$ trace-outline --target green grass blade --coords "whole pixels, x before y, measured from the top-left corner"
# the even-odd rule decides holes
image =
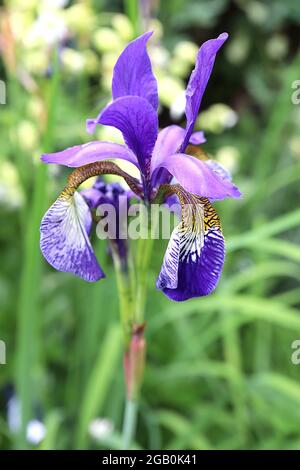
[[[90,421],[97,416],[97,413],[101,413],[104,403],[104,401],[111,386],[116,372],[116,368],[120,366],[120,353],[122,341],[119,326],[112,324],[109,328],[102,342],[98,357],[92,369],[90,377],[86,386],[82,402],[79,408],[80,410],[77,434],[77,448],[85,448],[87,439],[87,431]]]
[[[25,433],[26,431],[26,424],[32,415],[32,401],[33,379],[32,375],[36,362],[36,348],[38,343],[39,331],[39,307],[38,307],[41,266],[42,259],[39,248],[39,228],[41,219],[45,211],[47,202],[46,193],[47,165],[38,163],[33,182],[33,197],[29,213],[26,230],[25,237],[24,255],[21,273],[18,313],[17,348],[16,357],[16,382],[18,395],[21,403],[21,430],[18,439],[18,447],[26,447]],[[49,91],[47,103],[47,126],[45,131],[43,149],[47,151],[51,150],[53,139],[53,130],[58,92],[59,74],[58,67],[54,67],[54,72],[49,87]]]

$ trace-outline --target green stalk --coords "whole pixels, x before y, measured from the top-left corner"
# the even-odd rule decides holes
[[[123,425],[123,446],[125,450],[130,450],[135,435],[137,422],[138,402],[134,400],[127,399],[125,405],[125,409]]]
[[[126,15],[130,20],[132,24],[134,31],[135,36],[139,35],[140,31],[139,30],[139,0],[124,0],[124,10]]]
[[[18,448],[26,448],[26,427],[28,422],[32,416],[32,400],[33,380],[31,372],[35,368],[36,362],[36,352],[35,343],[32,338],[38,338],[38,322],[39,314],[38,297],[41,274],[41,257],[39,249],[39,228],[40,222],[46,207],[46,184],[47,170],[46,165],[38,164],[34,178],[33,189],[33,198],[30,210],[30,216],[26,230],[25,237],[24,258],[21,275],[18,311],[17,350],[16,371],[16,382],[17,392],[21,405],[21,427],[17,442]],[[48,115],[43,145],[43,150],[47,151],[51,150],[53,139],[53,127],[54,123],[58,84],[59,80],[58,68],[55,65],[55,68],[50,85],[47,103]]]
[[[141,222],[141,233],[144,234],[144,223],[147,231],[147,239],[141,238],[138,241],[138,247],[136,261],[137,294],[136,309],[135,315],[137,323],[142,323],[144,320],[144,316],[146,304],[147,286],[147,275],[154,244],[154,237],[151,235],[154,234],[158,220],[155,220],[154,224],[151,226],[152,221],[151,217],[151,213],[147,212],[146,219],[147,220],[143,220],[144,212],[142,211],[140,212]],[[150,207],[147,207],[148,211],[150,211]]]
[[[119,302],[119,308],[123,334],[125,348],[127,348],[129,345],[131,334],[132,327],[134,320],[134,297],[133,290],[132,279],[129,272],[124,270],[121,265],[118,255],[112,247],[113,258],[115,269],[118,290]]]
[[[135,311],[135,307],[133,299],[133,286],[131,285],[129,273],[122,271],[121,264],[117,254],[113,250],[113,256],[117,282],[119,301],[119,305],[120,317],[122,325],[124,349],[124,370],[126,387],[127,389],[127,383],[126,374],[127,374],[125,362],[127,358],[128,360],[131,343]],[[138,402],[129,397],[128,388],[126,391],[126,397],[124,418],[123,425],[123,449],[127,450],[131,448],[131,444],[135,434],[137,420]]]
[[[147,289],[147,277],[148,269],[152,253],[154,241],[153,239],[149,239],[145,240],[141,239],[139,241],[139,251],[141,255],[137,261],[137,271],[136,269],[137,277],[137,293],[136,308],[135,317],[137,323],[142,323],[144,320],[145,309],[146,305]]]
[[[124,337],[124,367],[126,387],[127,390],[123,426],[123,449],[130,449],[134,440],[137,422],[138,404],[145,363],[144,317],[146,301],[147,287],[146,279],[153,247],[153,239],[149,237],[146,239],[140,239],[138,245],[138,251],[135,263],[135,277],[132,276],[129,268],[127,271],[122,270],[122,265],[118,258],[117,252],[113,255],[116,271],[120,308],[120,315],[123,327]],[[142,226],[144,222],[142,219]]]

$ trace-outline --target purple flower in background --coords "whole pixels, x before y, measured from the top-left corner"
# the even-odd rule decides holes
[[[109,235],[110,250],[116,253],[120,262],[122,270],[127,270],[127,263],[128,241],[120,232],[122,228],[125,233],[127,226],[126,227],[127,218],[125,219],[129,207],[129,203],[131,195],[131,191],[126,191],[118,182],[111,183],[107,183],[102,180],[100,176],[91,188],[81,191],[81,193],[91,210],[97,209],[101,204],[104,209],[107,204],[114,208],[115,233]],[[123,202],[123,211],[120,210],[122,207]]]
[[[158,131],[158,102],[157,83],[153,74],[146,46],[152,33],[146,33],[129,44],[121,54],[115,66],[112,84],[112,101],[96,118],[87,120],[87,131],[92,134],[97,124],[112,126],[122,131],[125,145],[108,142],[95,141],[69,148],[63,151],[42,156],[42,161],[77,168],[69,177],[67,186],[43,218],[41,225],[41,249],[48,262],[58,270],[72,273],[88,281],[95,281],[105,276],[96,259],[89,238],[92,221],[87,195],[76,191],[80,184],[89,177],[101,174],[115,174],[123,177],[133,192],[147,205],[158,201],[162,203],[174,195],[179,199],[182,209],[182,221],[172,232],[156,285],[170,298],[178,301],[209,294],[215,288],[221,273],[224,261],[224,242],[219,217],[209,201],[228,197],[239,198],[240,193],[225,170],[215,162],[200,159],[190,155],[191,144],[198,145],[206,141],[202,132],[193,132],[201,101],[214,65],[216,54],[228,37],[226,33],[205,42],[198,52],[195,68],[192,73],[186,89],[186,129],[173,125]],[[137,180],[119,168],[111,159],[123,159],[136,166],[141,174]]]

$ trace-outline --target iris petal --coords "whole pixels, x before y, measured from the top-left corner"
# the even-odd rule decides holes
[[[151,170],[154,175],[152,179],[152,183],[155,188],[170,181],[170,176],[167,170],[163,166],[164,159],[180,150],[185,134],[185,130],[177,125],[170,125],[160,131],[157,138],[153,151],[153,154],[151,160]],[[191,135],[191,140],[196,146],[206,141],[203,131],[198,131]],[[159,171],[155,172],[157,167],[160,167]]]
[[[40,230],[41,234],[40,243],[41,250],[45,258],[51,266],[60,271],[72,273],[85,280],[91,282],[96,281],[104,277],[104,273],[98,263],[92,248],[88,235],[92,222],[91,214],[88,206],[81,195],[75,191],[74,196],[63,193],[49,209],[42,220]]]
[[[165,168],[173,175],[183,188],[193,194],[211,199],[223,199],[227,197],[237,198],[241,196],[240,190],[227,179],[225,179],[207,165],[206,162],[186,154],[174,154],[166,157],[160,164],[153,173],[152,178],[155,178],[155,172],[159,171],[159,168]]]
[[[154,171],[156,167],[160,165],[164,158],[165,158],[169,155],[176,153],[179,148],[181,144],[185,134],[185,130],[179,126],[175,125],[170,125],[161,130],[158,135],[153,151],[151,162],[152,171]]]
[[[225,168],[218,162],[214,160],[210,159],[204,162],[210,168],[224,180],[226,180],[230,182],[232,181],[232,177],[229,171]]]
[[[196,61],[196,65],[190,77],[186,91],[186,107],[185,109],[187,121],[185,138],[180,151],[184,151],[190,139],[197,117],[203,96],[212,71],[216,55],[218,51],[227,39],[229,34],[223,33],[216,38],[206,41],[199,50]]]
[[[147,32],[130,43],[124,50],[118,59],[114,68],[112,84],[112,94],[114,100],[124,96],[138,96],[146,99],[153,107],[156,110],[158,106],[158,100],[157,83],[152,71],[151,63],[148,55],[146,45],[153,32]]]
[[[143,98],[135,96],[127,96],[116,100],[107,106],[94,122],[96,123],[115,127],[122,132],[126,143],[130,149],[134,152],[138,160],[142,173],[144,174],[150,171],[150,164],[152,152],[157,138],[158,130],[158,117],[156,112],[148,101]]]
[[[185,130],[179,126],[175,125],[170,125],[160,131],[157,138],[153,151],[151,162],[151,170],[153,174],[152,183],[152,187],[158,187],[162,184],[170,182],[170,174],[166,169],[161,167],[158,171],[154,172],[156,168],[159,167],[162,162],[168,155],[176,153],[179,149],[183,140],[185,134]]]
[[[206,139],[203,131],[197,131],[193,133],[192,133],[191,137],[190,135],[189,143],[195,145],[200,145],[206,142]]]
[[[41,160],[46,163],[52,163],[64,165],[70,167],[79,167],[88,164],[103,160],[116,159],[122,159],[128,161],[136,166],[139,166],[137,160],[134,154],[129,149],[122,145],[116,143],[108,142],[93,141],[82,145],[71,147],[59,152],[41,155]]]
[[[184,215],[181,223],[174,229],[166,251],[161,270],[157,280],[157,288],[161,290],[171,299],[177,301],[183,301],[192,298],[210,294],[216,287],[222,271],[225,255],[225,245],[219,218],[214,209],[206,198],[189,198],[188,204],[192,204],[192,215],[187,217],[186,210],[187,206],[184,203],[183,208]],[[181,198],[184,192],[180,190]]]

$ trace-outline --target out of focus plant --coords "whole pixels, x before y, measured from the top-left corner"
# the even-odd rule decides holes
[[[9,429],[6,413],[6,386],[12,383],[25,406],[27,423],[36,418],[36,410],[42,411],[47,434],[38,448],[62,449],[80,447],[82,433],[89,429],[83,448],[119,448],[123,403],[123,378],[119,374],[120,340],[116,326],[117,302],[110,258],[95,239],[94,247],[108,276],[106,282],[94,288],[45,268],[37,251],[39,222],[43,212],[62,184],[64,169],[52,168],[48,177],[38,158],[42,151],[53,152],[85,140],[83,120],[92,105],[97,110],[105,106],[110,97],[107,86],[112,65],[111,55],[152,24],[163,25],[163,35],[149,47],[153,62],[161,63],[166,81],[159,86],[168,93],[168,77],[172,78],[178,98],[171,102],[161,96],[160,124],[165,127],[182,116],[183,95],[178,92],[188,77],[186,60],[175,61],[177,47],[189,43],[189,50],[224,30],[229,31],[231,37],[221,62],[217,64],[203,104],[202,119],[197,122],[197,128],[206,130],[205,151],[234,173],[234,177],[244,189],[245,197],[237,204],[222,202],[222,213],[227,245],[227,263],[218,291],[207,299],[193,300],[183,306],[170,304],[149,285],[148,315],[151,321],[147,327],[148,365],[144,383],[137,443],[141,447],[157,449],[299,448],[299,368],[290,362],[290,344],[300,333],[299,310],[299,183],[300,177],[299,106],[291,104],[291,83],[299,78],[299,43],[300,21],[298,0],[164,0],[144,1],[143,21],[138,21],[129,1],[110,0],[92,1],[68,1],[6,0],[0,12],[0,79],[7,83],[7,105],[0,105],[1,148],[0,153],[0,236],[1,254],[0,277],[0,339],[6,340],[8,357],[6,366],[0,366],[0,447],[4,449],[30,445],[25,432],[22,440]],[[165,251],[165,243],[157,243],[149,268],[149,277],[155,277],[155,270]],[[102,30],[111,37],[103,52],[95,44],[96,31]],[[101,140],[123,141],[119,134],[108,128],[97,135]],[[99,306],[107,308],[111,315],[99,315]],[[54,62],[58,45],[58,66]],[[99,82],[106,70],[106,80]]]

